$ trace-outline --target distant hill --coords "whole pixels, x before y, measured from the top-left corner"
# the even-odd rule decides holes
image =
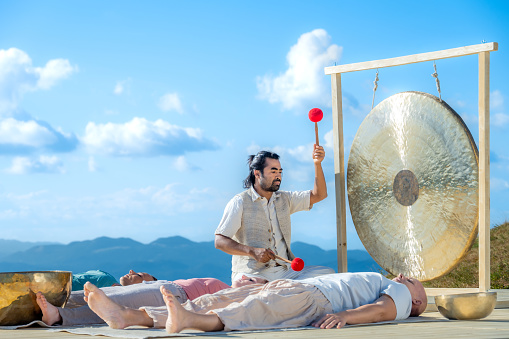
[[[92,269],[100,269],[108,272],[117,278],[127,273],[131,269],[137,271],[148,272],[160,279],[173,280],[200,277],[213,277],[229,283],[231,267],[231,256],[215,248],[213,242],[195,242],[179,236],[158,239],[149,244],[143,244],[128,238],[114,238],[102,237],[92,240],[73,242],[66,245],[61,244],[39,245],[0,257],[0,272],[43,270],[67,270],[76,273],[82,272]],[[335,250],[324,250],[316,246],[300,242],[292,243],[292,251],[304,260],[306,265],[323,265],[331,267],[337,270],[337,259]],[[372,271],[381,272],[382,270],[366,251],[358,250],[348,251],[349,272]]]
[[[17,252],[26,250],[37,246],[55,244],[50,242],[25,242],[14,240],[10,240],[0,239],[0,259],[10,254]]]
[[[509,289],[509,222],[494,227],[490,231],[490,276],[492,289]],[[426,287],[459,288],[475,288],[479,287],[479,254],[478,239],[476,239],[471,249],[460,263],[450,272],[444,276],[422,284]]]

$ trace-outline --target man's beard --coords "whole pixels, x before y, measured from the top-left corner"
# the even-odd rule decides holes
[[[269,192],[275,192],[279,190],[281,182],[280,180],[274,180],[271,184],[270,186],[266,185],[262,180],[260,187],[261,186],[262,189]]]

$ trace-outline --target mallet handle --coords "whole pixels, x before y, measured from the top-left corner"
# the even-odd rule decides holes
[[[316,143],[317,147],[319,144],[318,130],[318,126],[316,121],[315,123],[315,129]]]
[[[276,259],[278,259],[286,262],[291,264],[293,262],[289,260],[284,258],[277,255],[275,255]]]

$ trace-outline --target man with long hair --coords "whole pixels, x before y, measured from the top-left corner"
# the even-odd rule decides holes
[[[335,273],[332,268],[321,266],[307,266],[301,271],[296,272],[291,269],[289,264],[281,260],[277,260],[276,255],[288,260],[293,260],[295,256],[291,249],[291,224],[290,215],[299,211],[310,210],[315,203],[319,202],[327,197],[327,188],[321,164],[325,156],[325,152],[322,146],[314,145],[312,157],[315,175],[314,186],[312,190],[291,192],[279,190],[282,180],[283,170],[277,154],[269,151],[262,151],[248,157],[249,174],[244,181],[245,191],[235,196],[226,206],[223,217],[215,232],[215,247],[233,256],[232,261],[232,281],[243,275],[262,278],[270,281],[283,278],[288,279],[302,279],[324,274]]]

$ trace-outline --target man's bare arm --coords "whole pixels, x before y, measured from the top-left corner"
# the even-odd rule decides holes
[[[319,202],[327,197],[327,189],[323,171],[321,164],[325,156],[325,152],[322,146],[315,146],[313,153],[313,158],[315,170],[315,175],[314,186],[310,196],[310,204],[311,206],[316,203]]]
[[[383,295],[373,303],[361,306],[355,309],[347,310],[338,313],[326,315],[316,322],[312,324],[313,326],[328,329],[336,327],[340,328],[347,324],[356,324],[369,323],[394,320],[397,315],[397,310],[394,302],[390,296],[386,295]]]
[[[253,247],[241,244],[234,240],[228,237],[216,233],[215,238],[215,247],[229,254],[234,255],[248,256],[253,258],[258,261],[263,263],[267,262],[272,259],[275,259],[275,255],[270,249],[258,248]]]

